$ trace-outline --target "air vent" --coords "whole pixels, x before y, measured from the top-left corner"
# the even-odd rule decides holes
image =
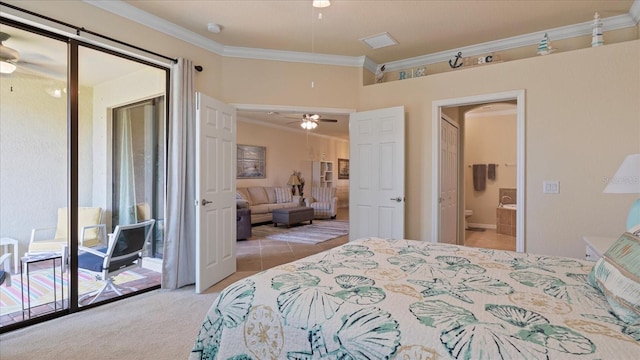
[[[368,46],[373,49],[377,49],[389,46],[399,44],[389,33],[385,32],[380,34],[367,37],[359,39]]]

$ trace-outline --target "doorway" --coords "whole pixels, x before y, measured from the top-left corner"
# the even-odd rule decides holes
[[[516,164],[517,146],[516,102],[494,102],[453,108],[460,113],[463,132],[462,140],[464,148],[461,158],[465,160],[461,170],[462,187],[464,191],[464,199],[461,205],[464,209],[464,221],[463,244],[466,246],[515,251],[516,247],[516,210],[511,207],[517,204]]]
[[[524,90],[514,91],[435,101],[432,106],[432,116],[433,172],[432,176],[433,184],[432,193],[433,199],[439,199],[445,185],[442,180],[442,166],[440,156],[443,150],[443,146],[440,137],[442,130],[441,120],[443,113],[449,113],[454,108],[459,108],[457,114],[463,114],[465,110],[477,107],[482,104],[503,102],[516,104],[516,163],[508,163],[515,168],[517,193],[515,197],[516,225],[515,233],[516,237],[516,251],[525,252],[525,241],[524,236],[525,222],[525,166],[524,151],[525,147]],[[465,224],[465,203],[464,172],[468,164],[464,157],[464,142],[462,135],[459,147],[458,170],[455,174],[458,189],[457,196],[457,220],[454,224],[456,233],[457,244],[464,244]],[[433,201],[432,206],[433,220],[432,238],[437,242],[442,242],[441,236],[444,227],[453,222],[449,221],[445,222],[446,218],[441,211],[439,201]],[[457,116],[459,120],[462,115]]]

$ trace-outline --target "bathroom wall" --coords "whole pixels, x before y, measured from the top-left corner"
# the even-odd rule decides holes
[[[515,105],[512,111],[506,110],[484,113],[467,113],[464,122],[464,139],[465,143],[464,152],[465,209],[473,210],[473,215],[467,219],[470,226],[475,227],[496,228],[496,208],[499,202],[499,188],[516,188],[517,169],[516,165],[517,151],[516,124]],[[471,164],[489,164],[491,163],[499,164],[496,170],[496,180],[486,180],[486,187],[484,191],[475,191],[473,184],[473,174]]]

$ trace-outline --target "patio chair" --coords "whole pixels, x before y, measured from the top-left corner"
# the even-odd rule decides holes
[[[27,255],[45,252],[59,252],[64,251],[68,245],[67,218],[67,208],[58,208],[57,227],[37,228],[32,229]],[[106,238],[106,226],[101,224],[103,211],[101,207],[78,207],[79,246],[93,247],[105,242]],[[39,239],[46,236],[42,233],[48,233],[50,238],[53,229],[55,229],[55,235],[51,238]]]
[[[145,244],[151,236],[155,220],[151,219],[136,224],[124,225],[117,225],[112,235],[110,233],[107,247],[98,249],[85,247],[79,247],[78,266],[79,270],[85,270],[96,274],[96,279],[100,280],[104,282],[103,286],[98,290],[84,295],[79,298],[79,303],[90,297],[95,297],[88,303],[90,304],[98,299],[102,293],[108,290],[114,291],[116,294],[121,295],[124,288],[114,283],[114,277],[122,272],[136,268],[142,267],[142,252]],[[137,289],[129,288],[134,291]]]
[[[0,285],[5,284],[6,288],[11,286],[11,273],[10,269],[11,257],[12,253],[4,253],[0,258]]]

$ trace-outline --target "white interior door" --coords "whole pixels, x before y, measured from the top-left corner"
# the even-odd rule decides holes
[[[349,236],[350,240],[371,236],[400,239],[404,238],[405,162],[405,145],[404,141],[405,129],[404,106],[354,113],[350,115],[349,127],[350,137],[350,154],[349,215],[350,225]]]
[[[235,200],[236,152],[236,111],[233,107],[211,98],[201,93],[196,93],[196,100],[196,205],[196,292],[200,293],[236,271],[236,204]]]
[[[440,231],[438,241],[443,243],[456,244],[458,236],[458,220],[459,216],[458,199],[458,166],[459,130],[457,126],[443,115],[441,118],[440,151],[440,175],[439,208],[440,214],[439,218],[441,223],[439,227]]]

